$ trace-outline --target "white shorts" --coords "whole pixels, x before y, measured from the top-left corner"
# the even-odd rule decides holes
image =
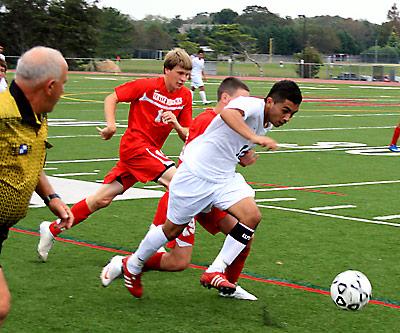
[[[183,163],[178,169],[170,184],[169,191],[169,197],[167,217],[172,223],[180,225],[189,223],[194,216],[201,212],[208,212],[212,207],[216,207],[222,210],[226,210],[238,202],[246,198],[255,196],[255,192],[246,182],[242,175],[238,173],[232,178],[222,183],[214,183],[195,176],[190,171],[185,168]]]
[[[191,87],[198,88],[204,86],[203,79],[202,81],[202,77],[201,75],[199,76],[195,75],[197,76],[192,76],[191,79]]]

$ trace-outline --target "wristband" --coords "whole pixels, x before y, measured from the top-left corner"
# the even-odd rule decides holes
[[[53,194],[49,194],[49,195],[42,198],[44,202],[47,205],[45,206],[49,206],[51,200],[55,198],[60,198],[60,196],[58,194],[54,193]]]

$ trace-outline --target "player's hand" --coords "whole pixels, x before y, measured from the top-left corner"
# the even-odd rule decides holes
[[[246,152],[245,151],[244,155],[239,158],[239,164],[244,167],[251,165],[255,163],[259,156],[256,154],[254,150],[250,150]]]
[[[68,206],[60,199],[58,198],[53,198],[55,199],[51,199],[48,206],[51,211],[61,220],[59,224],[58,225],[59,228],[63,228],[67,229],[71,228],[74,221],[74,217],[72,212]]]
[[[175,115],[170,111],[165,111],[164,113],[163,111],[161,118],[162,122],[166,124],[170,124],[174,126],[175,127],[179,124]]]
[[[275,150],[278,148],[277,143],[276,141],[271,138],[264,136],[260,136],[256,135],[251,141],[255,144],[257,144],[263,147],[265,147],[269,149],[270,150]]]
[[[96,128],[98,132],[102,138],[104,140],[108,140],[112,138],[112,137],[116,132],[116,127],[112,127],[108,126],[103,128],[97,127]]]

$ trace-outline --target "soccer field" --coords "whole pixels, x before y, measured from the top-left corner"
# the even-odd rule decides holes
[[[220,298],[216,290],[205,289],[198,284],[201,272],[216,256],[225,238],[221,235],[211,236],[198,226],[191,268],[179,273],[151,272],[143,274],[144,296],[139,300],[132,298],[119,279],[107,288],[101,287],[99,276],[102,267],[115,254],[133,252],[151,223],[162,188],[153,183],[134,185],[139,191],[131,191],[107,208],[97,212],[80,225],[62,234],[45,263],[38,262],[36,251],[40,221],[52,219],[51,213],[35,200],[26,218],[16,225],[4,245],[1,262],[13,297],[11,312],[3,328],[3,332],[19,333],[72,332],[365,332],[398,332],[400,320],[400,269],[399,262],[400,210],[398,206],[400,186],[399,168],[400,154],[391,153],[387,148],[395,125],[400,119],[400,86],[299,82],[304,98],[299,111],[288,125],[272,131],[270,135],[280,143],[280,149],[274,153],[256,147],[260,157],[255,165],[238,169],[254,188],[263,219],[255,235],[255,240],[239,284],[259,297],[256,302]],[[79,74],[69,74],[65,95],[49,118],[49,142],[55,146],[48,151],[46,171],[59,186],[55,188],[69,204],[88,196],[118,159],[119,140],[127,125],[128,105],[120,105],[117,112],[118,132],[111,141],[102,141],[95,128],[104,124],[103,99],[116,86],[133,78],[128,76]],[[331,282],[338,273],[352,268],[365,273],[371,282],[373,290],[372,302],[360,312],[349,312],[337,309],[328,293]],[[183,144],[174,132],[163,147],[164,153],[176,159]],[[248,80],[252,95],[264,97],[274,82]],[[219,79],[210,79],[206,84],[208,98],[215,101]],[[195,115],[203,110],[196,91],[194,111]]]

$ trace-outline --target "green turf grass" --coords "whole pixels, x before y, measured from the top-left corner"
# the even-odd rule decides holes
[[[181,332],[394,332],[398,330],[399,310],[371,303],[361,312],[351,313],[337,309],[329,296],[241,278],[240,284],[260,298],[256,303],[219,298],[215,290],[206,290],[199,285],[201,270],[192,268],[180,273],[148,272],[143,277],[145,292],[142,300],[132,299],[119,279],[108,288],[102,288],[98,277],[102,267],[114,253],[57,241],[47,263],[40,263],[36,258],[37,236],[12,232],[4,245],[1,261],[13,296],[12,310],[2,332]],[[350,155],[344,150],[324,149],[309,151],[301,149],[282,148],[279,153],[262,153],[254,166],[238,169],[256,189],[273,189],[268,184],[287,186],[303,186],[332,185],[308,190],[257,191],[256,199],[295,198],[296,201],[265,202],[260,205],[280,208],[261,208],[263,220],[256,233],[254,245],[244,271],[251,276],[278,281],[284,281],[327,291],[336,274],[347,269],[357,269],[368,275],[373,287],[373,299],[400,306],[399,267],[399,228],[310,214],[312,207],[353,204],[356,208],[319,211],[337,216],[375,221],[373,217],[399,214],[398,201],[399,183],[338,187],[334,184],[399,180],[398,174],[399,156]],[[280,143],[302,146],[316,146],[317,142],[348,142],[364,144],[370,147],[387,147],[400,114],[398,89],[377,89],[351,85],[301,83],[305,99],[360,99],[371,104],[345,106],[320,101],[304,102],[300,111],[288,126],[272,131],[271,136]],[[128,251],[136,248],[151,222],[157,203],[157,198],[114,202],[109,208],[95,213],[89,220],[61,235],[64,237]],[[66,89],[67,98],[63,98],[50,119],[103,122],[103,98],[117,85],[129,79],[119,77],[115,80],[91,80],[95,76],[71,74]],[[50,141],[55,146],[48,152],[48,161],[103,158],[117,158],[120,135],[106,142],[97,137],[96,125],[81,127],[50,127]],[[46,167],[57,167],[57,170],[47,170],[48,174],[100,171],[95,175],[65,177],[93,182],[102,179],[114,161],[82,163],[48,163]],[[212,236],[198,227],[192,263],[207,266],[218,252],[223,240],[222,235]],[[51,219],[51,213],[45,208],[30,209],[28,216],[15,227],[27,230],[37,230],[41,220]],[[176,135],[171,135],[163,149],[168,155],[177,156],[182,144]],[[264,96],[273,83],[248,81],[253,95]],[[116,118],[121,125],[127,125],[128,105],[119,105]],[[215,99],[216,80],[210,80],[206,88],[211,99]],[[117,134],[122,134],[125,128],[119,128]],[[399,218],[387,222],[400,223]],[[55,138],[68,135],[74,138]]]

